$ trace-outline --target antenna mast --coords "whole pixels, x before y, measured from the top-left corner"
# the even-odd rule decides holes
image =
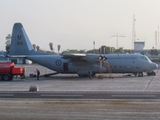
[[[134,49],[134,42],[136,41],[136,37],[135,24],[136,18],[135,20],[135,15],[133,13],[133,20],[132,33],[132,49]]]
[[[155,49],[157,49],[157,31],[155,31]]]
[[[158,28],[157,39],[157,50],[159,47],[159,41],[160,43],[159,38],[159,26],[158,24]]]

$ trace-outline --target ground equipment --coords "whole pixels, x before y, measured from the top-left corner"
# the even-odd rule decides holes
[[[19,74],[21,78],[24,78],[25,76],[25,68],[23,67],[15,67],[15,64],[12,62],[0,62],[0,80],[7,80],[5,81],[10,80],[12,80],[15,75],[17,77]]]

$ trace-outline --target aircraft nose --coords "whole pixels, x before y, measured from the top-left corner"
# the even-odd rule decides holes
[[[156,70],[158,68],[158,64],[154,63],[156,64]]]
[[[157,69],[158,68],[158,64],[154,63],[152,63],[152,67],[153,69]]]

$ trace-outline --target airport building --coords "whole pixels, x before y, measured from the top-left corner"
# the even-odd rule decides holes
[[[134,42],[134,50],[137,51],[142,51],[145,46],[145,42]]]

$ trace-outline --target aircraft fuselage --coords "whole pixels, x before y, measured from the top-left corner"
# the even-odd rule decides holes
[[[81,59],[83,60],[76,59],[78,58],[72,59],[64,59],[63,56],[59,55],[28,55],[27,58],[41,65],[46,67],[59,73],[71,73],[84,74],[88,74],[88,71],[92,71],[94,73],[101,73],[99,72],[107,73],[108,71],[104,64],[100,67],[100,62],[97,58],[101,55],[95,54],[87,54],[87,58],[86,56],[84,61],[82,57]],[[156,68],[157,67],[155,63],[151,62],[147,57],[143,55],[125,54],[105,54],[107,55],[102,55],[104,56],[108,59],[104,60],[108,62],[112,72],[115,73],[132,73],[147,72],[152,70]],[[92,58],[92,60],[89,59]],[[86,62],[89,61],[91,62]]]

